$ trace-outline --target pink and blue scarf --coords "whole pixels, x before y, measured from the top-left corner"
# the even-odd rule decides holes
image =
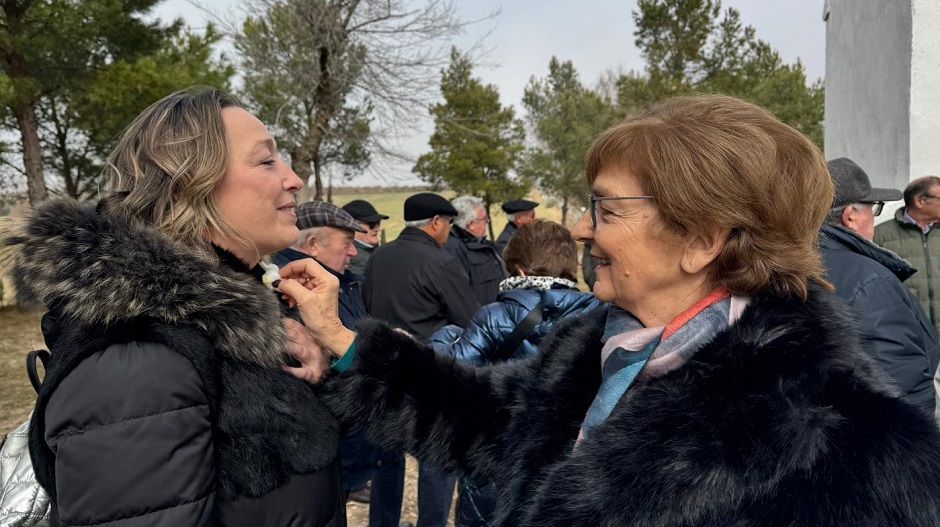
[[[602,369],[602,383],[585,417],[579,436],[579,441],[589,436],[591,429],[606,420],[620,399],[624,397],[635,383],[644,383],[653,378],[661,376],[685,364],[695,352],[738,319],[748,303],[750,298],[732,296],[723,289],[716,289],[664,326],[646,327],[630,313],[614,305],[610,306],[604,333],[601,365]]]

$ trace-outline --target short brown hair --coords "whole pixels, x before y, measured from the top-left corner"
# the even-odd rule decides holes
[[[527,276],[548,276],[577,281],[577,246],[568,229],[561,225],[552,221],[537,218],[531,223],[518,228],[504,249],[503,256],[507,268],[511,275],[518,276],[521,269]]]
[[[240,106],[233,98],[217,89],[209,87],[195,87],[173,93],[154,103],[142,112],[125,130],[109,156],[104,172],[109,179],[111,194],[102,199],[105,211],[133,222],[153,227],[166,236],[195,248],[212,257],[209,241],[210,233],[217,232],[237,235],[214,206],[213,195],[225,174],[228,158],[228,148],[222,114],[223,108]]]
[[[809,139],[759,106],[729,96],[705,95],[669,99],[603,132],[587,152],[586,173],[591,185],[602,170],[610,167],[625,168],[637,177],[658,208],[665,226],[682,235],[706,232],[718,227],[731,228],[731,235],[712,267],[712,278],[716,286],[723,286],[733,294],[750,295],[768,291],[781,296],[795,295],[807,299],[810,280],[831,288],[824,278],[824,268],[817,250],[819,230],[833,201],[833,186],[823,155]]]

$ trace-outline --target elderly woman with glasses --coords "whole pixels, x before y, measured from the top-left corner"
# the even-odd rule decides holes
[[[591,242],[598,262],[595,295],[610,305],[558,325],[537,354],[525,360],[472,369],[379,322],[363,322],[355,333],[342,330],[335,320],[335,281],[310,261],[282,270],[281,291],[297,301],[310,330],[292,349],[303,365],[294,373],[314,377],[323,352],[352,367],[320,384],[340,421],[364,423],[371,437],[386,447],[408,450],[424,462],[494,481],[501,490],[495,525],[872,526],[940,526],[940,435],[928,416],[902,399],[862,351],[858,335],[824,277],[816,238],[834,191],[821,153],[807,138],[760,107],[726,96],[705,96],[671,99],[602,133],[586,155],[591,208],[573,229],[574,237]]]

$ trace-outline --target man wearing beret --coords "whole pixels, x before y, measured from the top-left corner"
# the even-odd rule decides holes
[[[366,264],[379,244],[379,233],[381,226],[381,221],[389,218],[389,216],[378,213],[372,204],[365,200],[352,200],[341,207],[354,218],[366,232],[356,232],[354,241],[357,251],[357,255],[352,257],[349,264],[349,270],[358,274],[364,274]]]
[[[867,174],[850,159],[841,158],[829,161],[828,166],[835,188],[835,197],[827,222],[821,228],[820,249],[829,279],[836,288],[836,294],[846,302],[856,318],[866,351],[884,370],[909,401],[933,414],[935,401],[932,378],[940,360],[937,337],[929,320],[914,295],[902,282],[916,272],[913,268],[895,254],[872,243],[875,216],[879,214],[885,202],[902,199],[901,191],[893,189],[872,188]]]
[[[297,217],[296,224],[300,232],[296,245],[279,251],[271,261],[280,267],[294,260],[312,258],[339,279],[340,287],[338,302],[340,320],[346,328],[354,329],[357,322],[367,316],[361,288],[364,277],[348,270],[349,259],[358,253],[353,241],[355,235],[366,232],[353,217],[344,210],[327,202],[313,201],[300,204],[296,210]],[[355,431],[342,438],[340,447],[343,491],[347,493],[365,488],[375,469],[377,450],[366,441],[363,431]]]
[[[431,193],[420,193],[407,198],[404,204],[405,228],[397,239],[378,248],[366,265],[365,302],[370,314],[410,333],[417,339],[425,341],[438,329],[448,323],[465,327],[480,306],[460,263],[442,248],[447,241],[457,211],[444,197]],[[380,465],[373,481],[369,515],[369,527],[398,527],[404,484],[405,461],[400,453],[381,452]],[[418,525],[422,527],[445,527],[448,518],[456,478],[422,465],[419,469]]]
[[[496,241],[497,249],[500,255],[515,232],[517,228],[532,222],[536,216],[534,210],[540,203],[524,199],[516,199],[504,203],[501,208],[506,214],[508,222]]]

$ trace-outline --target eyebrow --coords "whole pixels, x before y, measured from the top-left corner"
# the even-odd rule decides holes
[[[277,151],[273,138],[266,139],[257,141],[249,152],[250,156],[254,154],[261,148],[266,148],[269,152],[273,153]]]

